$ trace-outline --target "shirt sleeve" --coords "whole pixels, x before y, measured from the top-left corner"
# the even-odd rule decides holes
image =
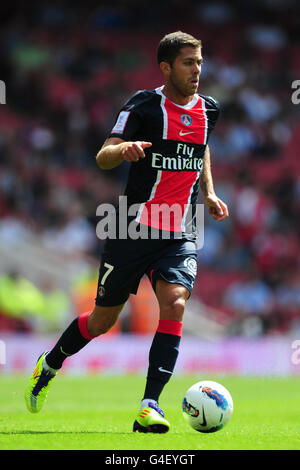
[[[219,116],[220,112],[220,106],[219,102],[210,96],[205,96],[206,111],[208,119],[208,139],[210,135],[215,126]]]
[[[141,126],[142,122],[142,110],[140,104],[140,96],[141,92],[138,92],[130,98],[121,109],[118,115],[115,123],[110,133],[109,137],[118,137],[126,141],[133,140],[134,135],[138,132]]]

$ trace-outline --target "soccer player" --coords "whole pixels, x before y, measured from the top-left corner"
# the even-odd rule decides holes
[[[128,237],[107,237],[101,260],[97,293],[94,309],[74,319],[64,332],[52,350],[44,352],[38,360],[25,394],[26,403],[30,412],[38,412],[42,407],[53,379],[67,357],[78,352],[94,338],[105,333],[113,326],[130,294],[136,294],[140,279],[144,274],[148,275],[159,304],[160,317],[150,350],[146,384],[139,411],[133,426],[133,431],[160,433],[168,432],[170,426],[158,404],[159,399],[164,387],[172,375],[179,351],[185,305],[192,291],[197,270],[195,212],[197,197],[200,187],[210,215],[219,222],[228,217],[228,209],[225,203],[216,196],[211,172],[208,139],[219,115],[219,105],[213,98],[197,94],[202,62],[201,41],[188,34],[178,31],[167,35],[160,41],[157,52],[158,63],[164,78],[164,85],[151,91],[143,90],[134,94],[123,107],[109,136],[96,156],[98,166],[103,170],[108,170],[120,165],[124,160],[131,163],[125,194],[128,206],[137,205],[137,212],[128,218]],[[129,225],[137,231],[143,227],[146,237],[130,237]],[[125,221],[119,220],[118,227]]]

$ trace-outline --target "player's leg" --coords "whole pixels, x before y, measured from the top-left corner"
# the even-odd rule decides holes
[[[116,322],[124,304],[114,306],[95,306],[91,312],[87,312],[75,318],[64,332],[50,352],[47,353],[45,362],[50,368],[56,370],[61,368],[63,363],[66,358],[73,355],[79,351],[94,338],[109,331]]]
[[[29,410],[35,412],[40,410],[45,400],[50,384],[66,358],[75,354],[83,348],[95,337],[105,333],[113,326],[130,294],[131,290],[135,288],[138,283],[137,273],[139,268],[132,261],[132,255],[137,251],[129,240],[106,240],[99,269],[99,276],[95,302],[95,307],[92,312],[88,312],[79,316],[73,320],[50,351],[43,354],[38,360],[35,370],[30,379],[26,392],[26,403]]]
[[[178,355],[181,336],[183,316],[186,302],[192,292],[197,270],[197,255],[195,242],[184,240],[174,240],[173,242],[161,243],[161,249],[156,251],[156,256],[147,269],[147,273],[157,297],[160,309],[159,325],[153,339],[149,354],[149,364],[145,392],[142,401],[142,407],[152,403],[157,407],[160,395],[173,373]],[[149,432],[140,426],[145,419],[138,417],[135,423],[136,431]],[[168,431],[168,422],[163,432]]]
[[[169,428],[169,422],[164,418],[164,414],[158,406],[158,401],[161,393],[164,387],[172,375],[176,362],[178,354],[182,328],[182,322],[186,301],[190,294],[189,290],[181,284],[171,283],[159,279],[156,283],[156,295],[158,300],[160,311],[160,318],[157,330],[153,339],[149,354],[149,364],[145,391],[141,406],[140,412],[134,424],[133,430],[141,432],[167,432]]]
[[[28,410],[34,413],[39,412],[45,401],[51,384],[57,372],[62,366],[65,359],[77,353],[94,338],[107,332],[115,323],[122,309],[124,304],[114,306],[95,306],[92,312],[88,312],[75,318],[63,333],[51,351],[43,353],[38,360],[25,392],[25,400]]]
[[[151,346],[149,356],[149,365],[147,377],[147,381],[144,395],[144,399],[153,399],[157,402],[164,387],[171,377],[177,360],[182,331],[182,322],[186,301],[190,294],[187,288],[182,285],[167,282],[163,280],[158,280],[156,284],[156,295],[158,300],[160,312],[160,317],[158,327]]]

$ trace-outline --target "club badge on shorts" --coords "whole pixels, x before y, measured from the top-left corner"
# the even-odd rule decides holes
[[[104,286],[100,285],[99,290],[98,288],[98,293],[99,297],[102,297],[100,298],[104,297],[105,293],[105,289]]]
[[[190,257],[184,260],[184,265],[187,269],[190,275],[194,277],[196,276],[197,272],[197,263],[195,259]]]

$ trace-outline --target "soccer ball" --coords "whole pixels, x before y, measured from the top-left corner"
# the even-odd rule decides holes
[[[199,381],[188,389],[182,401],[182,409],[184,418],[191,427],[197,431],[205,433],[215,432],[224,427],[224,425],[228,423],[233,411],[233,401],[229,392],[225,387],[218,383],[213,381]]]

